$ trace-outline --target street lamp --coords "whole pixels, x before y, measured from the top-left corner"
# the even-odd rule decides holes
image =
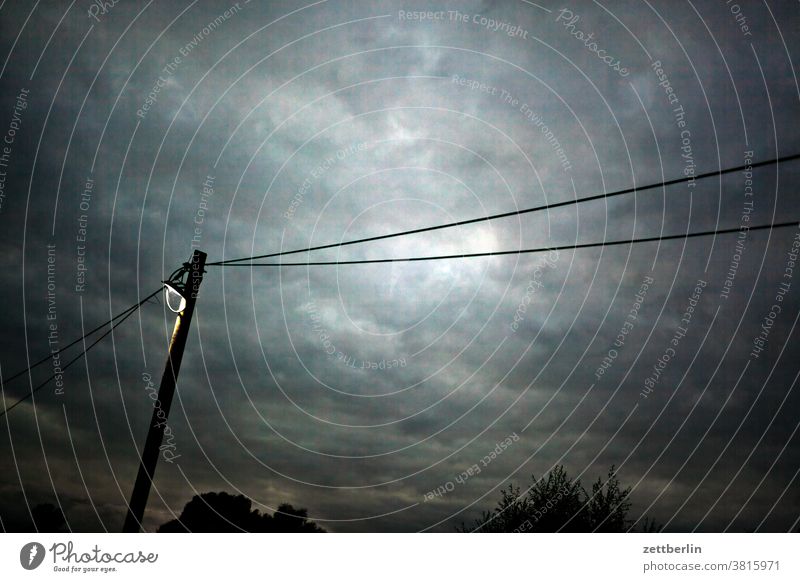
[[[166,303],[170,310],[176,313],[180,313],[184,311],[187,305],[187,298],[191,294],[187,287],[187,282],[183,279],[190,272],[190,263],[184,263],[181,267],[172,273],[168,280],[162,282],[165,288],[165,295]]]
[[[124,533],[135,533],[140,531],[145,508],[151,487],[173,397],[184,350],[199,288],[202,281],[207,254],[196,249],[189,262],[185,263],[164,282],[166,302],[169,309],[177,314],[164,371],[162,377],[157,400],[158,406],[154,406],[153,413],[149,428],[123,528]]]

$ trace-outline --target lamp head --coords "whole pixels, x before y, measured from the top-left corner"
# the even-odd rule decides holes
[[[166,303],[170,310],[176,313],[183,312],[187,304],[187,300],[190,292],[187,287],[187,277],[190,267],[189,263],[185,263],[172,274],[168,280],[164,281]]]
[[[164,282],[165,290],[166,303],[170,310],[176,313],[181,313],[186,307],[187,302],[184,293],[176,286],[168,282]]]

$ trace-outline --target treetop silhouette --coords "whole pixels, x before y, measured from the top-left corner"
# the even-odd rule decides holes
[[[234,533],[248,532],[259,533],[305,533],[324,532],[325,530],[308,520],[307,511],[303,509],[295,509],[291,504],[281,504],[272,516],[252,509],[252,501],[243,495],[234,495],[224,492],[208,492],[192,498],[184,507],[180,516],[161,525],[157,531],[161,533]]]
[[[571,480],[563,466],[556,466],[547,476],[539,479],[532,477],[533,483],[527,493],[523,494],[518,486],[511,484],[501,491],[501,499],[493,510],[486,512],[470,526],[462,526],[459,531],[484,533],[505,532],[517,533],[528,532],[624,532],[629,530],[634,522],[627,517],[630,507],[630,488],[622,488],[612,465],[604,482],[600,477],[592,485],[590,494],[581,485],[580,480]],[[645,519],[645,529],[652,532],[658,529],[652,521]]]

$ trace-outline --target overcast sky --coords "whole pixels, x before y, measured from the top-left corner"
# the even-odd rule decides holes
[[[146,296],[198,247],[216,261],[396,232],[608,192],[799,153],[800,92],[793,63],[800,51],[797,3],[769,2],[376,2],[120,2],[109,8],[79,0],[0,3],[0,179],[1,372],[4,379]],[[534,254],[410,263],[299,267],[207,268],[169,422],[174,437],[173,462],[160,461],[145,521],[150,529],[175,516],[195,493],[223,490],[245,494],[264,512],[290,501],[329,531],[450,531],[492,507],[508,482],[526,484],[560,464],[587,485],[615,465],[622,484],[632,486],[633,516],[649,515],[671,531],[783,531],[797,527],[800,459],[797,319],[800,276],[791,261],[800,244],[800,229],[788,229]],[[120,530],[152,408],[145,378],[159,379],[174,318],[161,303],[149,303],[53,383],[0,420],[0,518],[11,524],[38,503],[60,503],[73,530]],[[455,254],[617,240],[799,220],[797,161],[485,223],[284,258],[296,262]],[[53,360],[2,388],[7,406],[54,372]]]

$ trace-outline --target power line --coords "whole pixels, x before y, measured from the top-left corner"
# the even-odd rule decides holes
[[[107,326],[133,309],[136,309],[160,293],[162,289],[158,289],[137,303],[120,312],[106,322],[99,325],[92,330],[87,332],[73,342],[71,342],[63,347],[53,352],[10,377],[3,380],[3,384],[7,384],[25,374],[36,367],[62,352],[67,350],[76,344],[81,342],[91,335]]]
[[[206,263],[206,266],[252,267],[257,266],[310,266],[412,262],[525,254],[559,250],[565,250],[671,240],[738,232],[741,228],[725,229],[693,233],[594,243],[588,243],[503,251],[434,256],[342,261],[317,261],[286,263],[245,263],[254,260],[346,246],[444,229],[557,208],[677,184],[769,165],[788,162],[800,158],[800,153],[788,156],[696,175],[605,193],[498,214],[382,235],[292,250]],[[64,347],[46,356],[2,382],[3,385],[23,375],[95,333],[118,319],[123,318],[62,369],[66,369],[85,354],[146,302],[162,290],[158,289],[136,304],[121,312]],[[3,412],[0,417],[28,398],[56,376],[53,375]],[[756,230],[794,226],[797,222],[754,226],[747,230]]]
[[[708,172],[697,176],[683,177],[651,184],[639,187],[633,187],[608,193],[599,194],[575,200],[570,200],[537,206],[524,209],[428,227],[369,237],[336,243],[327,244],[293,250],[276,252],[249,257],[207,263],[206,266],[215,266],[230,265],[241,262],[346,246],[444,229],[530,213],[553,209],[601,199],[609,198],[631,193],[688,182],[693,179],[699,180],[705,178],[723,175],[748,169],[753,169],[767,165],[784,163],[800,158],[800,153],[788,156],[762,161],[757,163]]]
[[[575,244],[502,251],[447,255],[416,257],[338,261],[295,262],[289,263],[211,263],[210,266],[231,267],[246,267],[267,266],[272,267],[295,266],[347,265],[402,262],[412,262],[511,255],[599,247],[693,238],[703,236],[727,234],[742,231],[742,227],[706,231],[693,233],[630,239],[622,240]],[[747,228],[746,231],[781,228],[800,225],[797,221],[763,225]]]
[[[21,376],[55,356],[75,345],[79,343],[96,332],[110,324],[130,311],[136,309],[153,297],[159,293],[162,289],[159,289],[138,303],[131,306],[116,315],[106,322],[96,327],[83,335],[74,341],[39,360],[25,369],[3,380],[3,383],[6,384]]]
[[[80,359],[90,350],[109,334],[126,319],[136,311],[136,308],[130,311],[121,319],[87,348],[72,360],[62,367],[62,372],[67,370],[69,367]],[[55,373],[34,388],[24,396],[8,407],[0,414],[0,417],[5,416],[7,414],[17,406],[29,398],[35,393],[49,383],[49,382],[57,376]]]
[[[29,371],[38,365],[75,344],[82,341],[100,329],[120,318],[110,329],[103,334],[77,356],[61,368],[62,372],[67,370],[70,366],[83,357],[90,350],[113,331],[117,327],[140,308],[146,302],[159,293],[162,289],[159,289],[141,301],[113,317],[111,320],[95,328],[67,346],[57,351],[3,382],[3,386],[10,381]],[[18,405],[25,401],[55,378],[57,374],[54,373],[24,396],[0,413],[0,417],[4,416]]]

